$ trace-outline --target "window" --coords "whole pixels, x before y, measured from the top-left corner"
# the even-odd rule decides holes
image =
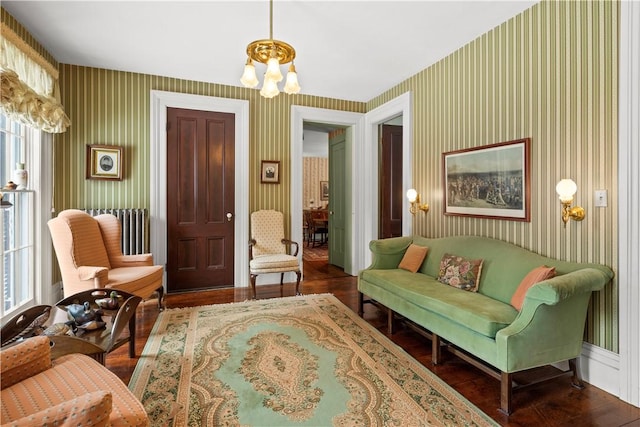
[[[34,225],[34,212],[35,206],[34,191],[25,189],[9,190],[2,190],[4,200],[14,206],[0,208],[0,218],[2,225],[0,232],[0,246],[2,258],[0,265],[0,273],[3,283],[3,290],[0,302],[0,318],[21,307],[33,304],[35,296],[35,278],[34,245],[35,240]],[[0,114],[0,185],[4,187],[9,181],[14,181],[16,166],[19,162],[29,165],[31,158],[31,148],[38,138],[39,132],[33,132],[27,127]]]

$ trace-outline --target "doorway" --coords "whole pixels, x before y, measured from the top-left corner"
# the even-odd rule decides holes
[[[303,157],[302,180],[302,188],[303,210],[302,214],[303,236],[302,254],[303,262],[303,270],[306,278],[329,278],[337,276],[344,276],[344,243],[345,203],[344,199],[345,175],[345,155],[346,127],[334,124],[304,121],[302,152]]]
[[[380,166],[379,179],[380,221],[379,238],[389,238],[402,236],[403,214],[403,200],[405,191],[403,187],[403,138],[402,117],[400,116],[381,125],[380,130]]]

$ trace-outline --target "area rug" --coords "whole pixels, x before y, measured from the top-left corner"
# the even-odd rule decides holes
[[[441,426],[496,426],[495,422],[333,296],[323,294],[166,310],[160,313],[133,374],[129,387],[142,402],[154,426],[215,426],[228,425],[251,426]]]
[[[328,253],[328,249],[326,246],[320,247],[308,247],[306,246],[302,248],[303,260],[306,261],[328,261],[329,258]]]

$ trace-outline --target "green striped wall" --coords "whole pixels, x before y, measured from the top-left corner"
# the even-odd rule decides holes
[[[429,214],[415,216],[414,228],[419,235],[434,236],[474,234],[493,237],[511,242],[549,256],[575,261],[600,263],[617,268],[617,145],[618,3],[613,1],[543,1],[470,43],[444,59],[367,103],[367,112],[408,91],[413,93],[413,132],[414,146],[413,183],[431,206]],[[441,156],[444,152],[522,138],[532,137],[531,162],[531,223],[510,221],[444,216]],[[586,335],[587,342],[618,352],[618,286],[615,280],[604,291],[594,294],[589,312]],[[579,184],[575,202],[586,209],[586,218],[582,223],[570,222],[564,229],[560,219],[560,206],[554,189],[557,180],[568,176]],[[595,208],[593,195],[595,189],[608,189],[609,208]]]
[[[272,100],[263,99],[257,90],[133,73],[62,64],[59,68],[62,102],[73,124],[66,133],[55,136],[55,207],[57,211],[70,208],[105,208],[150,207],[149,161],[150,153],[150,91],[157,90],[248,100],[250,105],[249,129],[250,135],[250,210],[265,208],[283,211],[288,219],[290,210],[290,113],[292,104],[364,113],[365,103],[338,100],[302,95],[290,96],[283,94]],[[124,179],[120,181],[85,180],[85,153],[87,144],[112,144],[124,147]],[[259,174],[260,160],[281,160],[281,183],[277,185],[261,184]]]

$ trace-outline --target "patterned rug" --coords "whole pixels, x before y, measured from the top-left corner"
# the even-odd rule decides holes
[[[496,426],[492,420],[333,296],[324,294],[252,301],[239,303],[164,310],[159,316],[133,374],[129,387],[144,405],[154,426],[214,426],[227,425],[250,426],[422,426],[426,425],[467,426]]]
[[[321,247],[307,247],[305,243],[305,245],[302,249],[303,256],[303,260],[308,261],[328,261],[329,258],[328,253],[328,249],[326,245]]]

